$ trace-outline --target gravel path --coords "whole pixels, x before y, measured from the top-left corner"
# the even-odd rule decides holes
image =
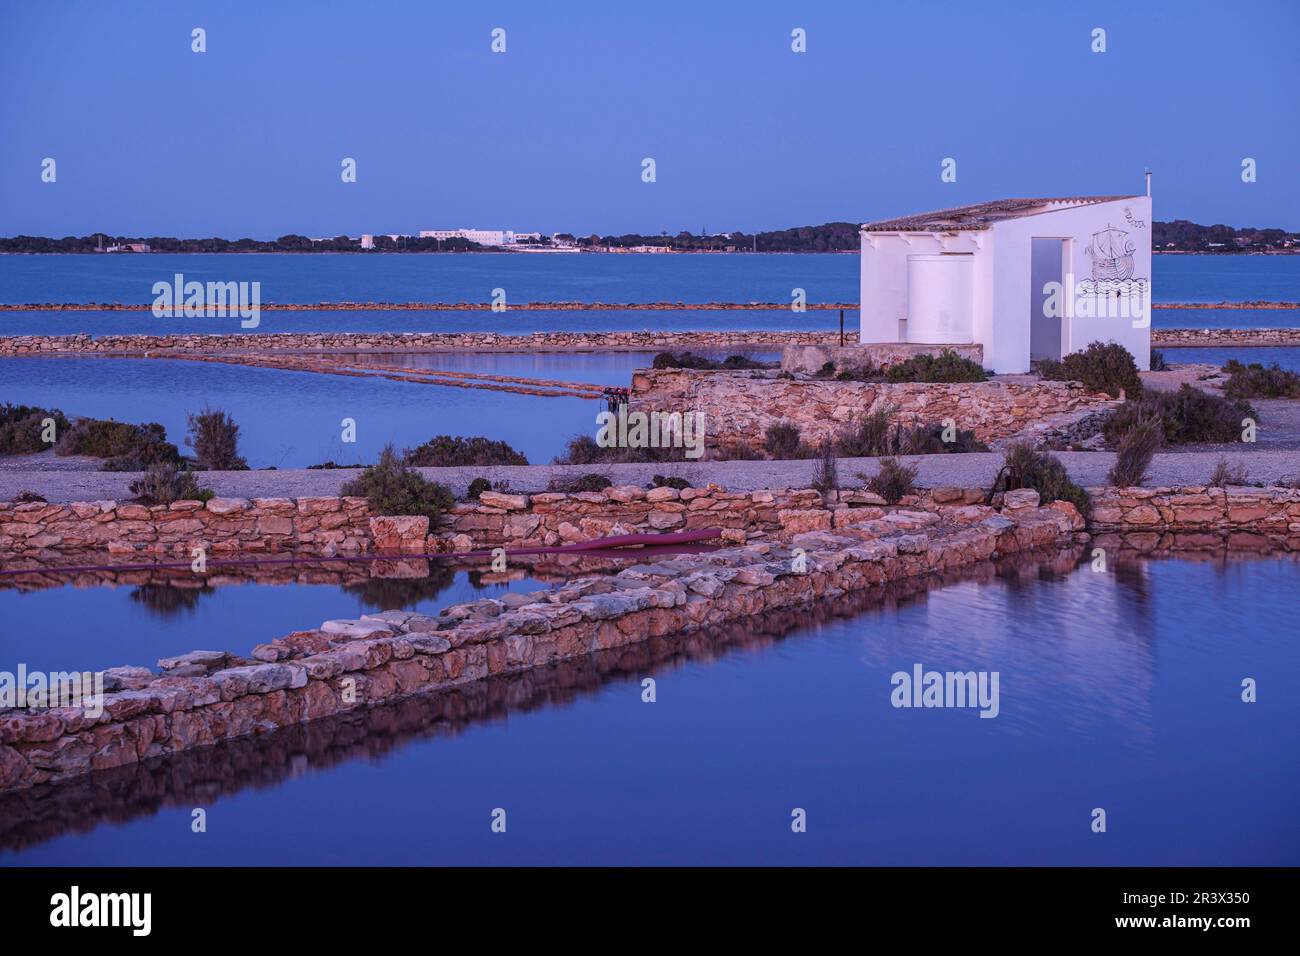
[[[728,461],[720,462],[594,466],[506,466],[494,468],[420,469],[426,476],[449,485],[459,495],[463,495],[470,480],[481,475],[508,483],[511,490],[525,492],[544,491],[553,476],[599,472],[618,484],[647,484],[654,474],[678,475],[698,486],[712,481],[734,490],[809,486],[814,466],[813,461]],[[1300,477],[1300,450],[1257,448],[1248,452],[1239,449],[1177,452],[1156,455],[1147,486],[1204,484],[1221,455],[1244,464],[1252,481],[1273,482],[1286,477]],[[35,490],[51,501],[80,501],[130,498],[128,486],[135,474],[31,468],[31,459],[21,460],[0,460],[0,500],[9,500],[22,490]],[[228,497],[291,497],[336,495],[341,484],[360,473],[356,470],[256,470],[252,471],[200,473],[200,483]],[[1001,453],[920,456],[904,459],[920,466],[918,484],[927,487],[950,486],[989,486],[1003,461]],[[1057,452],[1073,478],[1086,486],[1102,485],[1115,456],[1103,452]],[[856,484],[856,472],[875,472],[875,459],[840,459],[839,474],[842,485]]]

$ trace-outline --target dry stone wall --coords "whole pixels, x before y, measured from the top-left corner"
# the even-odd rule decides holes
[[[1005,440],[1022,432],[1114,406],[1116,402],[1104,394],[1090,393],[1078,382],[989,382],[945,384],[913,383],[873,383],[786,378],[763,372],[700,371],[682,369],[643,369],[634,373],[629,411],[652,412],[696,411],[704,413],[705,445],[711,448],[745,447],[761,450],[767,428],[784,420],[797,425],[804,440],[815,444],[845,432],[868,414],[881,408],[893,408],[895,421],[908,425],[937,423],[951,417],[959,429],[972,430],[981,441]]]
[[[195,651],[158,662],[160,674],[138,665],[107,670],[101,714],[74,707],[0,710],[0,790],[22,789],[76,778],[93,770],[110,769],[426,693],[690,631],[887,582],[974,564],[994,557],[1071,541],[1078,522],[1066,509],[1034,507],[1019,499],[1001,515],[976,505],[947,514],[901,510],[853,529],[795,534],[782,543],[768,542],[628,567],[613,576],[580,578],[542,592],[452,606],[433,617],[398,610],[322,624],[255,647],[248,658],[221,651]]]

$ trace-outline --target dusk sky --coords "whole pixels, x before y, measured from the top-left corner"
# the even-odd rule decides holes
[[[289,232],[318,236],[466,227],[592,233],[762,230],[839,220],[866,220],[1002,197],[1137,193],[1153,168],[1155,218],[1300,229],[1300,124],[1298,118],[1300,3],[1062,3],[457,3],[226,2],[0,2],[0,235],[120,234],[272,238]],[[791,30],[807,30],[807,53],[791,52]],[[957,182],[940,182],[941,161],[957,160]],[[340,181],[343,158],[357,161],[357,183]],[[194,27],[206,29],[207,53],[190,51]],[[506,53],[490,52],[491,30],[506,30]],[[1105,28],[1107,52],[1091,52],[1091,32]],[[41,182],[44,158],[57,161],[57,182]],[[1258,181],[1243,184],[1240,164],[1256,160]],[[645,157],[655,159],[657,182],[641,182]]]

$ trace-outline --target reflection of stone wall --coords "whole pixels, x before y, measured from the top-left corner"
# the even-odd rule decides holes
[[[352,621],[326,621],[318,630],[300,631],[252,649],[250,659],[223,652],[197,651],[161,662],[162,676],[140,668],[115,668],[104,672],[108,688],[98,720],[75,708],[0,711],[0,790],[23,789],[335,715],[416,694],[422,694],[744,618],[763,611],[790,608],[893,581],[975,564],[997,556],[1070,543],[1079,519],[1069,506],[1040,508],[1022,494],[999,515],[978,505],[939,512],[901,510],[834,533],[796,534],[786,546],[765,543],[635,565],[612,576],[578,578],[544,592],[452,606],[435,617],[394,610]]]
[[[647,369],[634,372],[630,411],[704,412],[706,445],[712,448],[743,445],[760,450],[767,427],[785,420],[797,424],[804,440],[814,444],[847,430],[874,409],[894,407],[896,421],[904,425],[933,424],[950,417],[961,430],[973,430],[981,441],[1004,439],[1044,423],[1114,406],[1108,395],[1090,393],[1079,383],[1057,382],[1024,383],[995,381],[952,384],[846,382],[780,378],[771,373]]]

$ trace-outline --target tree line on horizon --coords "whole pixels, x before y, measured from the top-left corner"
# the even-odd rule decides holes
[[[374,249],[362,250],[359,239],[345,236],[317,239],[291,233],[273,240],[120,236],[99,233],[58,238],[28,236],[0,237],[0,253],[92,253],[116,245],[146,243],[152,252],[195,253],[254,252],[501,252],[503,247],[483,246],[462,238],[439,239],[404,236],[374,235]],[[683,252],[846,252],[859,250],[859,223],[841,221],[751,234],[739,231],[719,234],[668,233],[577,236],[569,233],[557,233],[555,239],[589,250],[664,247]],[[1236,228],[1221,224],[1206,226],[1179,219],[1171,222],[1154,221],[1152,233],[1153,248],[1158,251],[1217,252],[1300,251],[1300,234],[1276,228]],[[544,237],[543,245],[550,245],[550,237]]]

